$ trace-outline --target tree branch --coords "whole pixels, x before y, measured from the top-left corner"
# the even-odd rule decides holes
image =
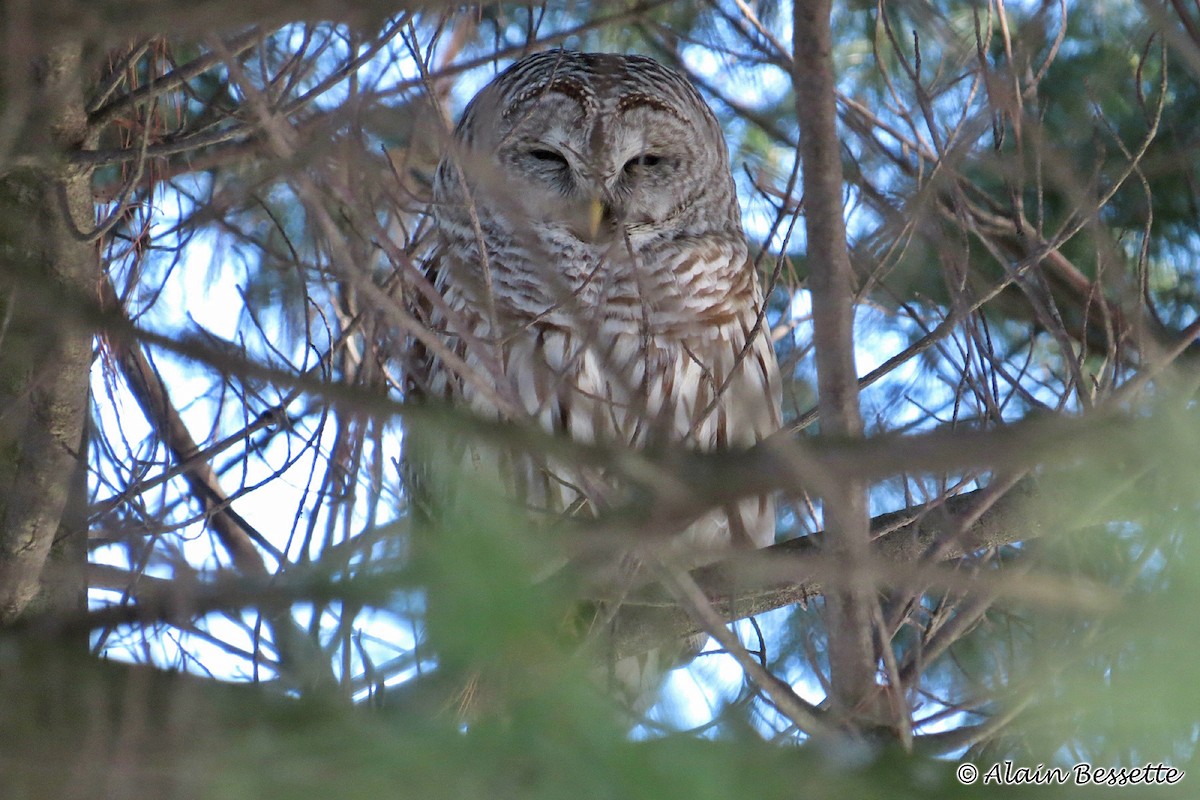
[[[1028,506],[1039,497],[1032,483],[1023,483],[979,513],[980,502],[990,502],[987,488],[923,506],[882,514],[872,521],[871,563],[896,568],[893,576],[907,579],[915,574],[957,592],[969,593],[973,588],[1023,601],[1067,604],[1092,611],[1109,608],[1116,599],[1104,590],[1077,583],[1072,594],[1054,593],[1044,582],[1016,580],[1012,577],[913,570],[934,554],[944,564],[976,552],[1037,538],[1070,527],[1066,508],[1062,519],[1028,513]],[[824,532],[743,554],[689,573],[716,617],[697,619],[658,584],[646,587],[633,599],[626,599],[614,617],[605,651],[617,658],[633,656],[662,645],[665,640],[705,633],[717,618],[723,624],[797,604],[822,594],[827,572],[838,569],[822,552]],[[367,606],[389,602],[398,586],[407,585],[409,579],[399,573],[380,572],[345,580],[333,579],[318,564],[272,580],[262,576],[223,577],[198,583],[143,578],[131,589],[133,604],[94,610],[77,622],[59,619],[47,621],[56,628],[74,630],[79,622],[86,628],[133,622],[147,624],[248,607],[286,610],[294,602],[350,600]],[[116,588],[128,585],[128,573],[103,565],[90,565],[92,583]],[[964,530],[963,520],[974,520]]]
[[[871,521],[872,541],[868,558],[875,564],[918,565],[935,549],[942,562],[951,562],[971,553],[1039,537],[1056,528],[1056,521],[1025,514],[1025,509],[1034,495],[1032,484],[1021,484],[977,515],[980,500],[985,500],[986,489],[954,497],[929,505],[882,514]],[[723,621],[730,622],[801,603],[823,594],[828,571],[836,566],[821,551],[826,532],[785,542],[693,571],[692,576]],[[613,618],[611,651],[619,658],[640,654],[671,638],[682,638],[708,632],[668,595],[651,589],[635,600],[625,602]],[[978,516],[974,523],[962,530],[962,519]],[[797,574],[808,575],[802,580],[795,580]]]
[[[163,439],[176,461],[185,466],[182,473],[191,493],[207,513],[207,522],[229,554],[237,570],[248,577],[266,581],[271,574],[255,544],[255,539],[230,507],[230,502],[208,460],[194,457],[200,450],[170,399],[165,386],[140,347],[126,339],[114,339],[110,341],[127,382],[148,420]],[[273,642],[278,651],[281,666],[291,678],[306,686],[316,686],[332,682],[332,676],[316,643],[307,637],[292,618],[290,608],[271,610],[266,616],[273,633]],[[104,311],[117,313],[121,304],[107,275],[100,285]]]
[[[813,313],[813,337],[818,383],[818,410],[824,435],[857,439],[863,434],[854,353],[854,280],[847,247],[843,214],[843,182],[837,129],[836,88],[832,59],[831,0],[797,0],[794,7],[794,85],[800,130],[807,245]],[[865,483],[855,476],[844,476],[821,494],[826,523],[835,534],[828,538],[829,553],[847,565],[846,584],[826,596],[831,694],[835,706],[843,715],[870,714],[877,697],[873,626],[875,594],[854,572],[869,550],[869,523]]]

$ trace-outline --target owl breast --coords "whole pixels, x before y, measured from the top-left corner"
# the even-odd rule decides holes
[[[475,238],[465,235],[449,237],[443,251],[445,262],[437,275],[443,289],[457,293],[456,303],[464,311],[491,306],[499,316],[497,328],[524,326],[536,321],[565,328],[602,330],[613,333],[625,331],[669,337],[705,336],[707,329],[759,309],[761,298],[741,231],[677,237],[642,243],[632,237],[613,241],[583,242],[553,225],[543,225],[512,237],[499,230],[489,234],[486,258]]]
[[[498,265],[493,274],[495,297],[491,319],[466,281],[439,279],[439,286],[463,336],[449,336],[468,366],[489,383],[500,383],[528,417],[545,430],[584,442],[640,447],[670,443],[707,451],[750,446],[779,428],[777,365],[759,314],[762,301],[742,247],[716,246],[659,261],[671,267],[646,273],[627,270],[613,277],[600,267],[589,271],[563,271],[552,289],[529,269],[511,271]],[[690,567],[712,561],[731,546],[763,547],[774,538],[773,506],[768,498],[753,498],[728,508],[714,509],[686,526],[664,551],[673,561]],[[614,501],[620,492],[590,496],[582,487],[605,483],[604,475],[585,476],[566,466],[530,463],[517,468],[523,473],[515,481],[526,504],[553,514]],[[465,404],[483,416],[499,415],[492,398],[474,382],[439,369],[431,389],[439,397]],[[492,462],[475,452],[471,463]],[[714,283],[713,275],[728,272],[728,279]],[[725,255],[725,263],[707,260]]]

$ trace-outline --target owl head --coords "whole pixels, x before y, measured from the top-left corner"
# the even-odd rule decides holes
[[[556,50],[530,55],[504,70],[471,101],[456,129],[453,150],[441,163],[435,184],[435,198],[441,222],[466,230],[471,212],[477,214],[483,233],[507,241],[525,227],[561,248],[611,248],[614,243],[640,251],[661,241],[714,234],[741,236],[739,212],[724,139],[716,119],[692,84],[678,73],[647,57]]]

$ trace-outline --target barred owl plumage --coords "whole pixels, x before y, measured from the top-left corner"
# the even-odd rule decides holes
[[[761,315],[763,295],[749,257],[724,139],[717,120],[693,86],[679,74],[646,57],[552,51],[526,57],[500,74],[471,101],[455,131],[453,149],[438,167],[433,195],[438,242],[429,269],[443,302],[429,312],[429,321],[471,372],[433,358],[423,382],[428,395],[500,416],[496,397],[548,429],[581,440],[641,446],[667,442],[708,450],[751,445],[780,427],[778,368]],[[661,554],[688,568],[713,560],[732,547],[762,547],[774,540],[774,516],[770,498],[751,498],[734,507],[713,509],[670,540]],[[516,481],[526,501],[558,510],[605,504],[606,484],[530,469]]]

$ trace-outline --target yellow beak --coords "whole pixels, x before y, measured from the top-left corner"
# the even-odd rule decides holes
[[[589,239],[595,240],[604,215],[604,205],[599,198],[592,198],[587,210],[587,219]]]

